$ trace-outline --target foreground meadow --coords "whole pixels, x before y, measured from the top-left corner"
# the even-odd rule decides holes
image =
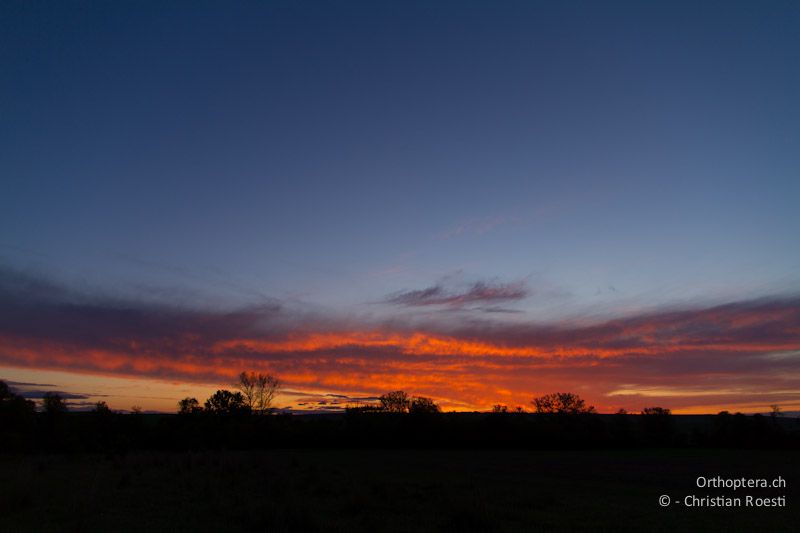
[[[631,450],[627,451],[405,450],[282,450],[239,452],[138,452],[121,455],[0,455],[2,531],[343,531],[664,531],[673,530],[796,531],[798,515],[793,496],[800,474],[797,451],[683,450]],[[687,508],[679,503],[661,508],[657,499],[663,494],[682,499],[687,495],[786,496],[786,508]],[[785,478],[786,489],[699,489],[694,481],[700,476]]]

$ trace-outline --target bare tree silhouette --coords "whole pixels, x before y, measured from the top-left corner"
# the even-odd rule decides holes
[[[244,398],[245,404],[254,412],[258,414],[262,414],[271,412],[272,404],[274,397],[282,385],[278,378],[269,374],[265,374],[252,372],[241,372],[236,385]]]

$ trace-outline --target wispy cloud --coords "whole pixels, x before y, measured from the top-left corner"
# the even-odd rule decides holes
[[[467,305],[479,303],[490,303],[521,300],[528,296],[528,291],[523,282],[503,284],[484,282],[477,282],[463,290],[448,289],[440,284],[418,290],[403,291],[389,295],[384,299],[385,303],[407,306],[434,306],[463,307]]]
[[[5,381],[15,393],[27,399],[40,400],[48,394],[55,394],[66,400],[85,400],[97,397],[106,397],[109,395],[103,394],[93,393],[71,392],[59,390],[57,385],[22,382],[7,380]]]
[[[294,397],[293,406],[283,409],[286,411],[306,413],[331,412],[343,412],[348,406],[368,402],[374,402],[378,400],[378,396],[353,396],[344,394],[324,393],[317,393],[291,390],[289,391],[282,391],[282,396],[287,396]]]
[[[55,394],[66,400],[86,400],[92,397],[103,396],[95,394],[86,394],[66,392],[57,390],[48,391],[42,390],[23,390],[18,392],[22,397],[35,400],[44,398],[45,394]]]
[[[13,388],[36,387],[43,387],[50,388],[58,386],[53,384],[40,383],[18,382],[16,381],[6,380],[6,383]]]

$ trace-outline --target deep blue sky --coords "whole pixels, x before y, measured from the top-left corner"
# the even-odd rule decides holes
[[[526,285],[529,297],[509,304],[533,321],[599,309],[613,312],[690,300],[730,300],[799,290],[800,283],[800,3],[788,2],[401,2],[140,3],[126,2],[3,2],[0,10],[0,259],[6,267],[35,272],[92,290],[231,307],[274,298],[356,313],[381,313],[386,295],[438,286],[446,293],[465,291],[475,283]]]

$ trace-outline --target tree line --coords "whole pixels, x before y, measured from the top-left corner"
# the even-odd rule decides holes
[[[219,389],[201,404],[195,397],[186,397],[178,401],[178,414],[185,415],[207,413],[220,415],[271,414],[277,412],[272,402],[284,384],[274,375],[252,372],[240,372],[234,385],[237,390]],[[355,414],[385,413],[406,414],[442,414],[441,408],[432,398],[421,396],[410,396],[405,391],[399,390],[386,393],[373,402],[350,404],[346,406],[345,412]],[[595,407],[587,404],[579,395],[568,392],[556,392],[536,397],[530,402],[536,414],[581,415],[597,414]],[[14,418],[14,414],[22,416],[38,410],[35,402],[14,393],[6,383],[0,380],[0,414],[7,418]],[[59,393],[48,392],[42,398],[41,411],[52,416],[68,412],[68,404]],[[491,414],[528,413],[521,405],[511,409],[506,404],[495,404],[491,410]],[[671,415],[671,409],[656,406],[643,408],[640,415],[666,417]],[[100,401],[95,403],[92,411],[99,414],[112,413],[106,402]],[[772,419],[783,415],[779,405],[770,405]],[[141,414],[141,407],[133,406],[130,414]],[[620,409],[616,415],[629,415],[626,410]],[[728,415],[729,411],[721,411],[719,415]]]
[[[218,390],[201,405],[195,397],[186,397],[178,402],[178,414],[185,415],[204,413],[237,415],[246,414],[268,414],[274,412],[273,403],[274,398],[282,386],[281,381],[276,377],[269,374],[250,372],[241,372],[235,385],[238,390],[232,391],[225,389]]]
[[[736,447],[741,448],[778,447],[800,448],[800,419],[782,419],[780,409],[774,405],[771,416],[734,414],[724,411],[716,415],[676,416],[664,407],[646,407],[634,416],[624,411],[602,416],[575,393],[558,392],[533,398],[530,411],[496,404],[489,413],[445,413],[432,398],[392,390],[371,402],[349,405],[339,417],[293,416],[275,408],[274,399],[281,387],[281,380],[269,375],[242,371],[233,389],[216,390],[203,404],[191,397],[178,401],[178,416],[161,414],[145,415],[135,406],[128,415],[112,411],[105,402],[98,402],[90,412],[69,412],[67,402],[57,394],[45,394],[39,410],[34,402],[16,394],[0,380],[0,451],[117,451],[131,449],[236,449],[286,447],[356,447],[531,448],[686,447]]]

